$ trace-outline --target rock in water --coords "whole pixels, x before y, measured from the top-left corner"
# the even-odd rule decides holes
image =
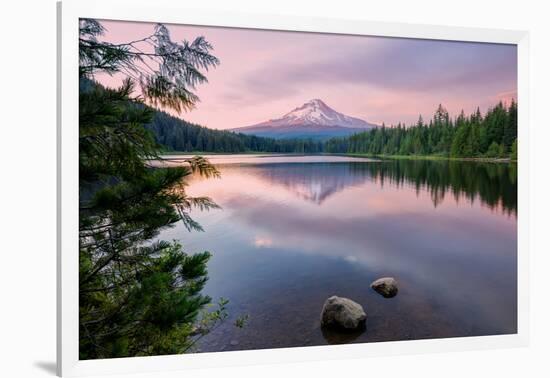
[[[384,277],[378,279],[371,283],[371,288],[386,298],[390,298],[395,296],[398,292],[397,281],[392,277]]]
[[[321,326],[335,326],[350,330],[356,329],[363,325],[366,319],[366,314],[361,305],[347,298],[332,296],[326,300],[323,307],[321,315]]]

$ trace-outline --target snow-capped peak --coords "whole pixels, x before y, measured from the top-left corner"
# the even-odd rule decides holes
[[[351,135],[359,132],[377,127],[377,125],[369,123],[361,119],[345,115],[336,111],[330,107],[320,99],[313,99],[309,101],[276,119],[273,119],[250,126],[232,129],[232,131],[246,134],[276,138],[320,138],[339,137]]]
[[[360,119],[348,116],[345,115],[336,111],[319,99],[313,99],[296,108],[279,119],[271,120],[268,122],[278,126],[284,124],[289,126],[294,125],[310,125],[335,126],[357,128],[369,128],[373,126]]]

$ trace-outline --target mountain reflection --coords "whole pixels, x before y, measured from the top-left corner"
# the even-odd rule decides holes
[[[406,160],[392,160],[366,163],[361,162],[337,163],[310,163],[306,164],[296,163],[258,165],[247,172],[275,186],[283,187],[297,197],[320,205],[331,196],[349,187],[359,186],[370,180],[380,185],[391,185],[397,187],[414,186],[417,192],[428,191],[435,207],[442,203],[446,196],[453,196],[457,202],[462,198],[473,202],[477,197],[485,205],[492,209],[503,211],[509,215],[517,213],[517,164],[506,164],[452,161]]]
[[[251,170],[251,173],[267,181],[272,185],[277,185],[282,186],[296,196],[302,199],[313,202],[320,205],[330,196],[348,187],[362,184],[370,178],[369,171],[350,169],[350,165],[337,163],[288,163],[286,164],[271,164],[258,166],[258,169]],[[269,169],[261,169],[265,167]]]

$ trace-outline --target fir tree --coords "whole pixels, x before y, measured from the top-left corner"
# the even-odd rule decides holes
[[[207,210],[218,206],[208,197],[189,197],[185,190],[185,181],[193,172],[208,177],[217,177],[219,172],[202,157],[188,158],[186,166],[175,168],[152,168],[147,161],[159,158],[159,146],[145,126],[152,121],[154,112],[134,94],[140,92],[147,101],[180,111],[192,107],[198,99],[193,92],[194,85],[207,81],[200,70],[216,65],[218,60],[209,53],[210,45],[202,38],[180,44],[171,41],[167,29],[159,24],[151,36],[145,38],[153,47],[153,52],[143,52],[135,46],[137,42],[115,45],[98,40],[105,29],[96,20],[80,20],[80,73],[82,80],[79,103],[80,192],[79,241],[79,330],[81,359],[121,357],[181,353],[188,351],[202,335],[207,333],[227,316],[225,300],[220,300],[218,308],[212,311],[205,310],[211,299],[200,293],[207,279],[206,264],[210,256],[209,252],[188,255],[177,242],[153,241],[161,230],[181,220],[189,230],[201,230],[201,226],[190,217],[189,210],[195,208]],[[127,78],[119,89],[109,89],[92,85],[86,80],[101,72],[126,74]]]

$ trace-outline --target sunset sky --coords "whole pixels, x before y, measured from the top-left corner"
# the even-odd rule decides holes
[[[210,82],[197,88],[196,92],[202,101],[192,111],[181,114],[181,118],[213,128],[222,129],[246,126],[279,117],[313,98],[319,98],[337,111],[377,124],[414,123],[421,113],[425,119],[430,118],[438,104],[442,103],[454,116],[462,109],[469,113],[479,106],[482,112],[499,101],[517,98],[517,47],[512,45],[473,43],[289,32],[169,25],[172,39],[178,41],[184,39],[191,40],[202,34],[214,47],[213,54],[220,59],[220,65],[206,74]],[[112,21],[101,21],[108,31],[103,39],[113,43],[126,42],[142,38],[152,33],[155,24]],[[120,77],[99,76],[97,80],[111,87],[120,83]]]

